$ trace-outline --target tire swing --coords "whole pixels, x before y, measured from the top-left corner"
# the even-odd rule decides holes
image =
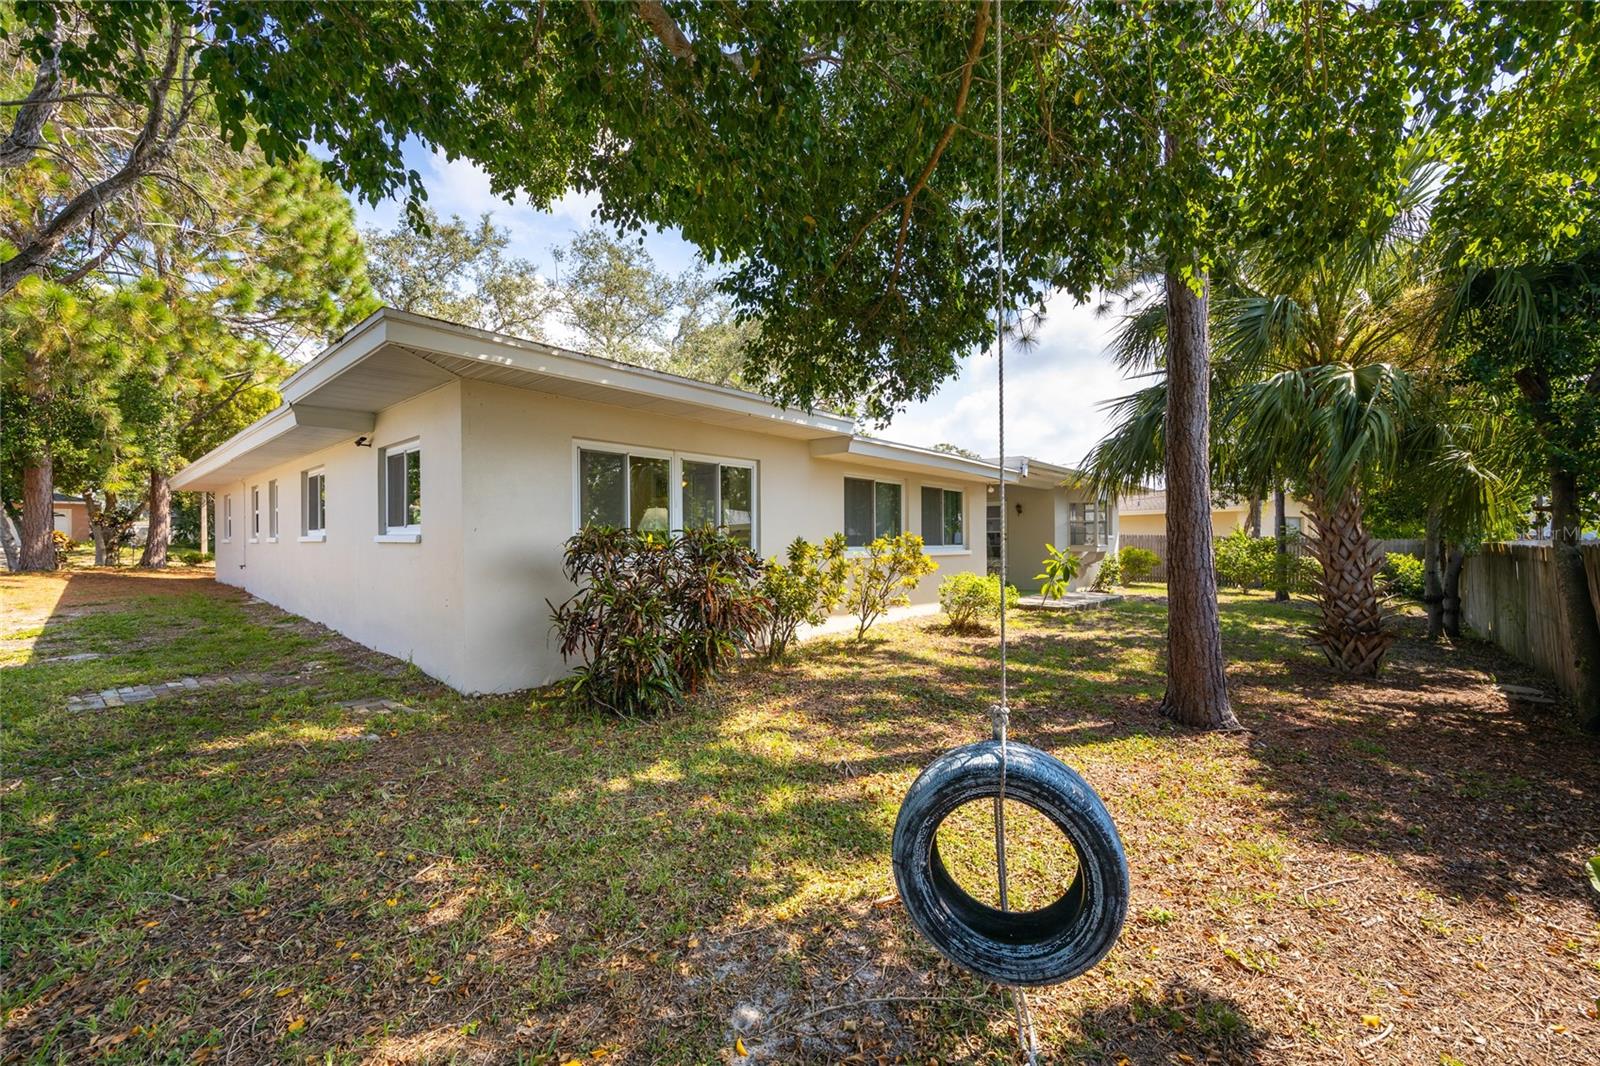
[[[993,738],[948,751],[923,770],[908,790],[898,813],[891,856],[899,895],[915,928],[936,950],[963,970],[1012,989],[1019,1045],[1031,1063],[1038,1063],[1037,1040],[1025,989],[1064,982],[1087,971],[1107,954],[1120,934],[1128,904],[1130,871],[1116,827],[1099,796],[1078,774],[1045,751],[1009,741],[1006,610],[1002,594],[999,621],[999,701],[991,710]],[[1077,875],[1066,893],[1045,908],[1019,912],[1010,909],[1005,844],[1005,800],[1014,798],[1050,819],[1076,853]],[[937,833],[944,820],[962,805],[985,799],[993,800],[999,908],[975,899],[952,878],[938,851]],[[996,168],[997,190],[996,249],[996,343],[999,401],[1000,584],[1005,588],[1007,521],[1005,466],[1003,105],[1001,71],[1003,23],[996,0]]]

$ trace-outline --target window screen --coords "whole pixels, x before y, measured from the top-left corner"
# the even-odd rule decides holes
[[[268,482],[269,534],[274,540],[279,536],[278,484],[277,480],[273,479]]]
[[[682,463],[682,525],[686,529],[720,526],[720,464],[685,459]]]
[[[847,477],[844,481],[844,520],[846,543],[850,546],[865,546],[873,539],[874,519],[874,482]]]
[[[421,453],[417,445],[413,444],[397,449],[386,450],[384,454],[384,497],[383,512],[385,528],[390,531],[413,530],[421,526]]]

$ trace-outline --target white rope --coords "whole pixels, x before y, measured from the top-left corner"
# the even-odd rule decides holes
[[[1005,324],[1005,263],[1004,259],[1005,203],[1003,133],[1003,23],[1002,0],[995,0],[996,100],[996,325],[998,444],[997,472],[1000,519],[999,580],[1000,590],[999,637],[999,702],[993,712],[993,730],[1000,749],[999,785],[994,805],[996,864],[1000,910],[1010,911],[1005,832],[1005,803],[1008,762],[1008,651],[1006,597],[1008,569],[1008,523],[1006,484],[1004,336]],[[1032,1066],[1038,1065],[1037,1035],[1024,988],[1012,988],[1019,1046]]]

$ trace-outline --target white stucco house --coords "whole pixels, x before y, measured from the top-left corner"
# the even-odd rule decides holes
[[[173,488],[214,494],[217,578],[417,666],[463,692],[509,691],[547,683],[567,671],[551,638],[547,599],[558,603],[572,591],[561,574],[562,543],[587,521],[667,530],[711,522],[747,539],[764,556],[778,555],[797,535],[815,541],[842,530],[853,545],[905,529],[920,534],[941,568],[916,589],[914,601],[934,602],[938,580],[955,571],[984,572],[1000,541],[993,464],[856,434],[844,416],[784,409],[757,395],[384,308],[307,363],[281,387],[282,405],[174,476]],[[1047,540],[1086,550],[1085,583],[1106,546],[1115,543],[1115,511],[1064,485],[1072,470],[1020,458],[1008,464],[1009,548],[1013,575],[1033,576]]]

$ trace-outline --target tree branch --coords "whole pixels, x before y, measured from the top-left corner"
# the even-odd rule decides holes
[[[194,101],[186,99],[164,137],[162,127],[168,93],[177,74],[180,58],[185,50],[183,33],[174,25],[163,69],[151,86],[146,120],[124,163],[115,173],[83,190],[19,247],[16,256],[0,264],[0,295],[10,292],[23,278],[38,272],[65,237],[108,201],[119,196],[147,174],[171,146],[182,121],[186,120]]]
[[[690,42],[676,22],[658,0],[638,0],[635,7],[640,17],[673,57],[690,63],[694,62],[696,57]]]
[[[44,143],[42,132],[59,103],[57,92],[62,82],[59,63],[59,39],[50,54],[41,60],[36,71],[33,87],[25,99],[21,101],[11,131],[0,143],[0,167],[7,168],[15,167],[27,162]]]

